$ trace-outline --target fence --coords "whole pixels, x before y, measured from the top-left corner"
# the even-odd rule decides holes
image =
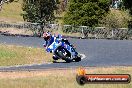
[[[87,38],[102,39],[121,39],[119,40],[126,39],[132,39],[132,30],[127,28],[121,28],[113,29],[109,29],[105,27],[98,27],[92,28],[85,26],[76,26],[66,25],[52,24],[48,24],[44,26],[45,31],[47,29],[56,30],[61,29],[65,32],[78,33],[79,33],[82,35],[79,37],[83,38]],[[38,30],[40,30],[42,25],[37,24],[39,23],[12,23],[0,22],[0,28],[11,28],[26,29],[31,29],[35,31]]]
[[[40,27],[44,25],[40,25],[39,23],[10,23],[4,22],[0,22],[0,28],[12,28],[25,29],[39,30],[42,28]],[[43,27],[46,29],[56,29],[57,30],[59,26],[58,24],[47,24]]]
[[[12,28],[25,29],[39,29],[39,24],[35,23],[12,23],[0,22],[0,28]]]
[[[77,33],[77,32],[81,33],[81,37],[83,38],[87,38],[102,39],[116,39],[120,40],[127,39],[132,39],[132,30],[127,28],[119,28],[111,29],[104,27],[98,27],[92,28],[85,26],[75,26],[67,25],[63,25],[63,31],[66,32]]]

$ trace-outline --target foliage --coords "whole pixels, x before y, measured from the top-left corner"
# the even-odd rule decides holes
[[[132,0],[123,0],[123,4],[125,7],[125,8],[130,10],[130,14],[132,15]]]
[[[108,15],[101,20],[100,21],[100,26],[104,26],[110,28],[110,29],[113,28],[124,28],[128,26],[128,22],[130,19],[131,18],[128,12],[127,11],[115,10],[113,9],[112,11],[112,8]]]
[[[82,26],[80,25],[87,26],[91,26],[89,27],[96,26],[98,25],[99,18],[100,19],[109,11],[109,7],[110,3],[109,0],[70,0],[70,2],[68,10],[65,16],[64,17],[64,23],[66,24],[75,25]]]
[[[54,20],[54,10],[58,8],[56,8],[56,4],[55,0],[23,0],[23,12],[24,10],[23,16],[24,20],[29,21],[27,22],[40,23],[42,25],[46,23],[47,22]]]

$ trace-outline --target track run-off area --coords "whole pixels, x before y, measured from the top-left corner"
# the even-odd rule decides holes
[[[82,61],[78,62],[64,63],[65,62],[51,63],[53,62],[38,64],[28,65],[18,66],[0,67],[0,71],[17,70],[37,70],[53,68],[72,68],[81,66],[88,67],[96,67],[101,66],[105,67],[112,66],[131,66],[132,64],[132,40],[112,40],[98,39],[100,40],[94,39],[83,39],[67,38],[70,42],[71,43],[75,45],[77,50],[83,57]],[[15,36],[17,37],[12,36],[8,36],[0,35],[0,44],[7,44],[23,46],[30,47],[34,47],[43,48],[43,42],[44,42],[43,38],[33,37],[25,37]]]

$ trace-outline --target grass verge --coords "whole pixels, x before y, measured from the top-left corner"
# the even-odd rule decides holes
[[[22,72],[0,72],[0,87],[3,88],[56,88],[83,88],[81,87],[86,88],[132,88],[132,83],[128,84],[87,84],[83,86],[78,85],[76,81],[76,76],[77,70],[75,69],[68,69],[66,70],[54,70],[40,71]],[[106,67],[108,68],[101,67],[95,68],[97,67],[90,67],[86,69],[86,70],[88,74],[119,74],[123,74],[123,73],[132,75],[132,67]]]
[[[46,53],[44,49],[38,48],[25,47],[19,46],[9,45],[5,45],[1,44],[0,47],[0,66],[5,66],[16,65],[31,64],[37,64],[47,62],[52,60],[52,55],[50,53]]]

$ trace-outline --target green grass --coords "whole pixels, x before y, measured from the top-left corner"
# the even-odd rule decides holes
[[[0,76],[5,76],[1,78],[0,79],[0,88],[56,88],[54,87],[59,88],[132,88],[132,83],[128,84],[87,84],[83,86],[78,85],[76,81],[76,75],[77,71],[74,69],[70,69],[72,70],[57,70],[45,71],[29,72],[10,72],[0,73]],[[86,70],[88,74],[99,74],[97,73],[105,74],[103,73],[111,74],[115,74],[115,73],[119,74],[123,74],[123,73],[132,75],[132,67],[117,67],[101,68],[97,67],[93,68],[90,68],[90,67]],[[100,71],[101,69],[101,72],[97,72]],[[15,75],[16,73],[16,77]],[[120,72],[121,71],[123,72]]]
[[[44,49],[37,48],[23,47],[19,46],[7,45],[0,45],[0,66],[5,66],[16,65],[31,64],[36,64],[47,62],[52,60],[51,56],[52,56],[51,54],[47,53],[46,53]]]

